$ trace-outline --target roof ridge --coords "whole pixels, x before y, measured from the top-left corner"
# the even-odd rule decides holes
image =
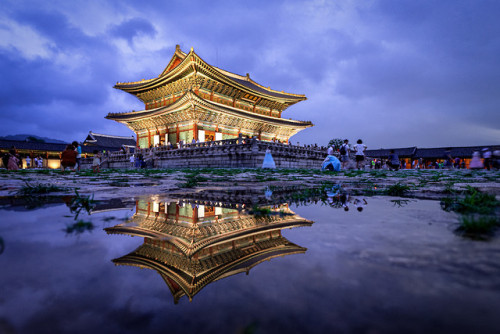
[[[267,90],[271,92],[287,95],[299,97],[305,97],[305,94],[298,94],[285,92],[284,90],[279,91],[277,90],[271,89],[270,86],[266,87],[262,85],[250,78],[250,74],[248,72],[246,76],[244,76],[240,75],[220,68],[209,64],[210,66],[218,71],[222,72],[222,74],[234,77],[241,80],[245,80],[252,83],[261,88]]]
[[[130,138],[134,139],[134,136],[124,136],[112,135],[102,134],[91,132],[88,133],[94,136],[95,135],[105,137],[115,138],[126,139],[130,139]]]

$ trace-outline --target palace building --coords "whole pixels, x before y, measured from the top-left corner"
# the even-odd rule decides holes
[[[144,103],[144,110],[121,113],[109,113],[106,118],[122,123],[136,133],[138,147],[143,148],[170,143],[174,145],[179,142],[190,143],[194,140],[201,142],[236,138],[240,135],[254,137],[264,141],[273,141],[288,142],[289,137],[306,128],[314,125],[310,122],[282,118],[283,111],[290,106],[307,98],[303,95],[293,94],[274,90],[269,87],[265,87],[252,80],[249,75],[243,76],[229,72],[208,64],[191,49],[187,54],[177,45],[171,60],[159,76],[152,79],[117,84],[113,87],[134,95]]]

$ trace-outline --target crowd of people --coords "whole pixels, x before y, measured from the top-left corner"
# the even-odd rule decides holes
[[[18,170],[23,168],[23,163],[22,165],[23,157],[17,152],[19,151],[13,145],[8,152],[4,153],[1,157],[3,166],[9,170]],[[29,154],[24,157],[26,164],[26,168],[44,168],[44,158],[40,155],[36,155],[32,160]]]
[[[465,159],[458,157],[452,157],[451,152],[451,148],[447,149],[441,159],[425,160],[421,158],[413,159],[401,159],[393,148],[386,159],[370,159],[367,163],[365,153],[367,147],[360,138],[355,145],[349,145],[349,140],[345,139],[342,145],[336,151],[332,145],[327,148],[327,157],[323,164],[329,163],[332,166],[336,165],[330,161],[334,155],[338,155],[340,159],[340,166],[343,170],[352,168],[363,169],[367,166],[371,169],[386,169],[390,170],[409,169],[485,169],[489,170],[494,169],[500,169],[500,150],[492,152],[487,148],[483,148],[481,152],[477,151],[473,153],[468,168]],[[408,164],[406,160],[411,160]]]

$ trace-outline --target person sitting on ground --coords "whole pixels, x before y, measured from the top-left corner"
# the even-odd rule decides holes
[[[72,168],[74,172],[77,161],[77,153],[75,150],[73,145],[69,144],[65,147],[67,148],[62,152],[61,157],[61,171],[64,172],[66,168],[70,167],[71,168]]]
[[[390,155],[389,153],[387,164],[390,170],[398,170],[400,166],[400,163],[398,155],[394,152],[396,151],[392,149],[391,151],[390,149]]]
[[[8,158],[7,169],[10,170],[18,170],[19,168],[19,159],[17,158],[16,151],[12,149],[9,151]]]
[[[334,151],[333,147],[331,145],[327,150],[327,155],[333,155]]]

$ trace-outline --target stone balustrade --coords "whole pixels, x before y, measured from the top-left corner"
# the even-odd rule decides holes
[[[308,147],[263,141],[255,139],[245,139],[239,138],[198,143],[184,144],[177,148],[173,149],[166,146],[156,147],[149,149],[136,149],[135,156],[142,155],[149,165],[155,168],[255,168],[261,167],[267,149],[270,150],[277,168],[320,168],[322,162],[326,156],[325,150],[318,147]],[[102,157],[102,168],[132,168],[130,161],[131,153],[119,152],[113,152]],[[83,159],[83,168],[91,168],[92,158]]]

